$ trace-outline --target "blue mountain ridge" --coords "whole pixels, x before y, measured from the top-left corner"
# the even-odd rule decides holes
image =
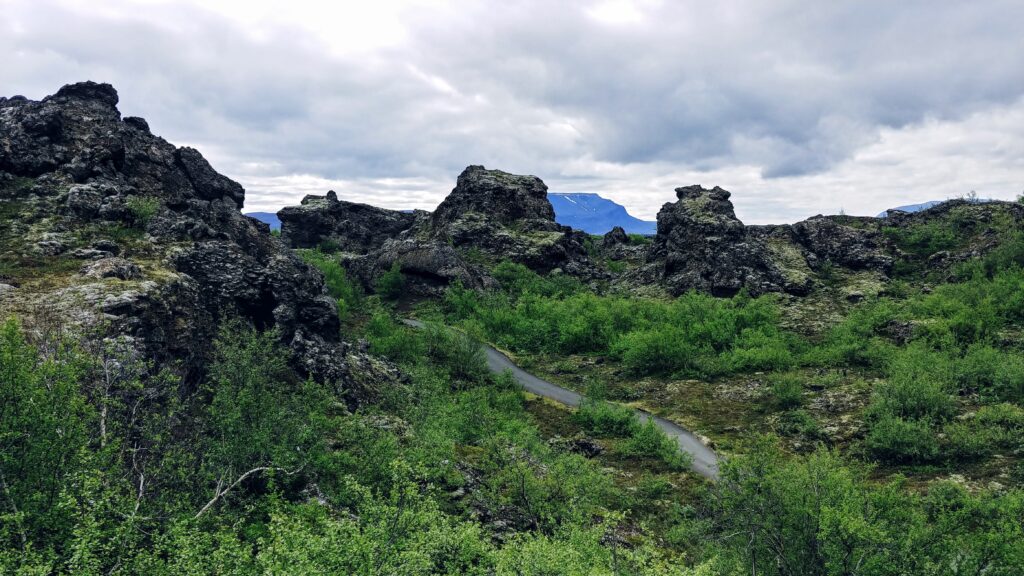
[[[269,224],[272,230],[279,230],[281,226],[280,221],[275,213],[267,212],[247,212],[245,215],[265,223]]]
[[[554,209],[558,223],[593,234],[604,234],[616,226],[620,226],[628,233],[651,235],[656,233],[656,222],[642,220],[629,214],[624,207],[595,193],[549,193],[548,198]]]

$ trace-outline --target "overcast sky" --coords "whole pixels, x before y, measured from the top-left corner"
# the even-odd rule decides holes
[[[272,210],[333,188],[341,198],[395,208],[432,208],[449,192],[463,166],[474,164],[542,177],[553,192],[596,192],[622,203],[636,216],[652,219],[678,186],[696,183],[730,189],[740,218],[749,223],[794,221],[819,213],[873,214],[893,205],[965,195],[1013,199],[1024,190],[1024,6],[1022,0],[924,1],[672,1],[642,0],[445,2],[369,0],[347,2],[246,0],[217,2],[0,0],[0,94],[41,98],[67,83],[88,79],[113,83],[120,93],[122,114],[144,116],[154,131],[175,144],[196,146],[219,170],[247,187],[246,210]]]

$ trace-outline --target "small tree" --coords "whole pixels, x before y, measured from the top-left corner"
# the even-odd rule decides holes
[[[401,271],[399,262],[395,261],[388,272],[381,276],[376,285],[377,292],[386,299],[394,300],[400,297],[405,285],[405,278]]]

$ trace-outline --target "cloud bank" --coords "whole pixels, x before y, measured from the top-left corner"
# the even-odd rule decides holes
[[[739,216],[750,223],[792,221],[822,212],[874,214],[891,205],[956,196],[975,190],[984,197],[1014,198],[1024,187],[1024,4],[1014,1],[698,2],[694,1],[482,2],[379,1],[372,3],[290,2],[286,11],[273,1],[216,2],[0,0],[0,93],[42,97],[68,82],[89,79],[114,83],[122,95],[122,112],[147,118],[156,134],[200,149],[218,169],[247,187],[247,210],[272,210],[332,187],[344,198],[395,208],[434,208],[467,163],[541,176],[554,192],[594,191],[621,202],[639,217],[651,218],[679,185],[699,183],[732,189]]]

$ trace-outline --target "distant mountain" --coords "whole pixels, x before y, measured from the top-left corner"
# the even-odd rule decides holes
[[[656,233],[656,222],[642,220],[630,215],[624,207],[595,193],[549,193],[548,198],[554,209],[557,222],[593,234],[604,234],[616,226],[620,226],[628,233],[651,235]]]
[[[929,201],[917,204],[913,204],[895,207],[881,213],[876,217],[885,218],[889,210],[896,210],[906,212],[917,212],[925,210],[941,204],[949,200],[939,200],[935,201]],[[994,200],[990,199],[976,198],[970,202],[977,203],[986,203]]]
[[[943,203],[945,201],[930,201],[922,203],[906,205],[895,207],[882,212],[877,216],[880,218],[886,218],[888,210],[896,210],[906,212],[916,212],[925,210]]]
[[[245,215],[256,219],[262,222],[269,224],[272,230],[279,230],[281,226],[280,221],[275,213],[265,212],[250,212],[245,214]]]

